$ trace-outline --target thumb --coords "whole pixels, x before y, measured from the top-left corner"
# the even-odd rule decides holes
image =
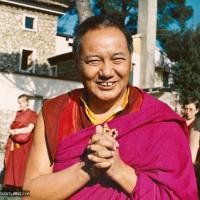
[[[97,134],[102,134],[103,132],[103,127],[101,125],[97,125],[95,128],[95,135],[94,133],[89,141],[89,144],[93,143],[96,139],[98,137]]]
[[[96,128],[95,134],[102,134],[103,132],[103,127],[101,125],[97,125]]]

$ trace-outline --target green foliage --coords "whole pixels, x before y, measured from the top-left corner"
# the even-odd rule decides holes
[[[171,60],[175,63],[172,68],[172,72],[174,80],[174,84],[172,85],[173,89],[180,93],[180,101],[184,101],[185,97],[191,96],[196,98],[200,100],[200,24],[196,28],[190,29],[186,29],[183,31],[169,32],[168,39],[163,40],[163,46],[167,54]]]
[[[180,28],[185,28],[186,22],[193,14],[193,10],[191,6],[186,6],[185,4],[185,0],[158,0],[158,30],[167,29],[169,29],[169,27],[171,24],[175,24]]]
[[[157,22],[158,36],[159,38],[161,34],[162,36],[163,29],[166,30],[170,29],[170,25],[174,24],[180,29],[184,29],[186,25],[186,21],[193,15],[193,10],[191,6],[186,6],[185,4],[185,0],[158,0],[158,11],[157,17],[158,15]],[[110,1],[104,0],[96,0],[96,6],[100,11],[100,13],[102,13],[113,16],[126,25],[127,27],[133,34],[137,32],[137,27],[138,5],[138,0],[108,0]]]
[[[126,25],[129,30],[134,35],[137,31],[137,27],[138,5],[138,0],[89,0],[87,1],[93,2],[93,11],[95,15],[102,14],[110,15],[111,16],[115,18],[120,22]],[[162,37],[166,30],[169,30],[171,25],[174,24],[180,29],[184,29],[186,25],[186,21],[192,16],[193,12],[193,10],[191,6],[186,6],[185,4],[186,0],[158,0],[158,18],[157,22],[158,38]],[[76,0],[56,0],[57,2],[64,3],[68,4],[70,10],[74,8],[76,4]]]
[[[113,17],[117,20],[123,24],[125,24],[129,30],[133,33],[136,33],[137,29],[137,20],[138,8],[137,10],[138,4],[138,0],[108,0],[110,1],[104,0],[96,0],[95,2],[94,0],[96,6],[95,6],[99,11],[99,13],[109,15]]]

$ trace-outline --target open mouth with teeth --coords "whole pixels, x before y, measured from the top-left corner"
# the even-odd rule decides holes
[[[97,84],[104,86],[111,86],[115,83],[113,82],[100,82]]]
[[[115,86],[116,82],[97,82],[97,83],[101,89],[111,89]]]

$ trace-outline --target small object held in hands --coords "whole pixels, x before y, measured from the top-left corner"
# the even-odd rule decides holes
[[[116,138],[118,136],[118,132],[117,129],[113,128],[115,129],[110,129],[107,123],[106,122],[103,126],[103,129],[104,133],[109,135],[113,137],[114,138]]]

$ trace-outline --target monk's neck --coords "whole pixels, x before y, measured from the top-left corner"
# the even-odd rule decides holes
[[[108,101],[100,101],[94,98],[89,98],[88,101],[88,105],[90,109],[96,116],[97,117],[103,118],[110,115],[115,112],[119,108],[121,108],[122,104],[123,103],[125,94],[127,91],[125,90],[116,100]]]

